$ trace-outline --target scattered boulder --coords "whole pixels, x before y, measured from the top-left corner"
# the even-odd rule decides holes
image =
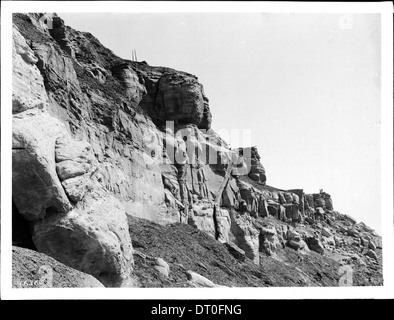
[[[287,241],[286,245],[298,251],[309,251],[307,244],[302,240],[301,236],[298,232],[291,230],[289,230],[287,236],[288,241]]]
[[[377,247],[375,243],[373,241],[369,241],[369,249],[373,251],[376,251]]]
[[[308,237],[306,240],[306,242],[308,246],[309,249],[319,253],[322,254],[324,254],[324,247],[323,245],[317,237]]]
[[[367,256],[376,260],[376,261],[378,260],[378,256],[377,256],[376,252],[370,249],[369,249],[366,254]]]
[[[323,236],[328,237],[332,237],[332,234],[328,228],[322,228],[321,232]]]
[[[233,243],[231,242],[227,242],[225,243],[224,243],[231,255],[236,259],[243,262],[244,260],[245,262],[245,251],[240,248]]]
[[[188,270],[186,273],[186,275],[189,281],[201,287],[206,287],[213,288],[218,286],[212,282],[212,281],[201,275],[192,271]]]
[[[305,221],[311,225],[315,224],[315,220],[314,220],[311,218],[307,216],[304,218],[304,222]]]
[[[164,259],[160,258],[156,258],[155,260],[155,264],[154,268],[160,272],[163,276],[168,277],[170,272],[170,268],[168,264]]]
[[[360,234],[356,229],[352,228],[348,228],[347,231],[347,233],[353,237],[358,238],[360,237]]]

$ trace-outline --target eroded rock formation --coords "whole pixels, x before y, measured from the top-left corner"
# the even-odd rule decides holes
[[[139,282],[134,278],[133,219],[142,218],[162,226],[179,223],[188,224],[206,233],[242,263],[247,259],[257,265],[261,264],[262,257],[276,258],[277,253],[289,248],[307,256],[311,250],[323,254],[327,251],[339,250],[349,238],[357,238],[367,251],[364,256],[374,260],[379,259],[375,252],[382,243],[365,224],[359,226],[350,218],[334,211],[331,196],[322,191],[317,194],[304,194],[303,189],[283,190],[267,185],[267,176],[256,147],[233,149],[212,129],[209,101],[196,76],[169,68],[149,66],[146,62],[129,61],[116,56],[89,33],[77,31],[65,25],[63,20],[56,15],[52,16],[52,29],[42,23],[43,14],[14,14],[13,45],[13,202],[18,213],[29,224],[35,248],[70,267],[92,275],[107,287],[136,286]],[[168,263],[159,257],[152,257],[152,266],[166,278],[172,278]],[[185,270],[189,281],[209,286],[216,286],[194,271]],[[299,229],[298,225],[307,226],[307,231]]]

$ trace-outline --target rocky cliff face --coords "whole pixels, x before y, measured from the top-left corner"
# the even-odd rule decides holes
[[[334,211],[331,198],[327,193],[305,194],[302,189],[286,191],[268,186],[266,174],[256,147],[233,149],[212,129],[209,101],[197,76],[168,68],[150,66],[146,63],[121,59],[106,48],[91,34],[77,31],[65,25],[60,16],[48,17],[52,24],[44,24],[43,14],[15,14],[13,33],[13,190],[14,244],[37,250],[70,267],[91,275],[106,287],[147,286],[142,269],[168,277],[169,271],[176,264],[179,275],[160,283],[176,287],[184,277],[190,286],[245,285],[249,280],[240,280],[238,271],[228,271],[235,276],[233,281],[221,283],[219,277],[213,282],[200,274],[211,275],[211,266],[197,267],[200,256],[184,270],[178,266],[191,258],[185,255],[166,262],[169,257],[144,244],[143,235],[138,230],[151,227],[142,218],[155,225],[150,232],[159,231],[169,224],[179,227],[182,236],[182,225],[188,225],[208,235],[208,239],[191,238],[188,243],[203,241],[220,250],[212,255],[223,254],[223,268],[234,259],[251,270],[254,275],[259,274],[268,260],[278,262],[284,270],[286,255],[312,256],[314,260],[333,259],[358,263],[377,272],[375,284],[381,284],[381,241],[379,236],[363,224],[358,224],[351,218]],[[277,279],[258,283],[262,285],[287,285]],[[322,284],[337,285],[339,276],[335,275]],[[301,285],[317,285],[317,281],[303,280]],[[169,238],[184,244],[185,238]],[[135,250],[140,244],[144,250]],[[300,270],[301,275],[310,269]]]

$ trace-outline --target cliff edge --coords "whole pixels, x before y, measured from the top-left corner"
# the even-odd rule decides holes
[[[212,118],[209,101],[197,76],[165,67],[151,66],[147,63],[122,59],[106,48],[92,34],[71,29],[58,15],[33,13],[13,15],[12,163],[13,244],[48,256],[70,268],[93,285],[96,278],[105,287],[154,286],[195,287],[240,286],[303,286],[382,285],[381,237],[366,225],[334,210],[333,201],[328,193],[305,194],[302,189],[285,190],[269,186],[264,166],[256,147],[232,149],[211,127]],[[23,265],[21,257],[14,261]],[[26,253],[19,249],[18,257]]]

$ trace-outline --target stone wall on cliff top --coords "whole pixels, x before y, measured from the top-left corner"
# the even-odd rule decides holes
[[[71,267],[94,276],[106,286],[133,286],[133,251],[127,217],[138,217],[162,224],[180,222],[190,224],[206,232],[221,242],[233,242],[243,250],[248,257],[258,264],[260,251],[272,254],[279,245],[287,239],[295,246],[302,247],[305,242],[296,234],[257,223],[257,219],[272,216],[286,223],[295,223],[303,220],[304,206],[311,210],[319,207],[327,211],[333,210],[331,199],[328,194],[304,195],[302,190],[286,191],[267,186],[265,170],[255,147],[231,150],[226,143],[211,127],[211,116],[208,99],[196,76],[169,68],[149,66],[146,62],[138,62],[120,59],[89,33],[77,31],[65,25],[60,17],[54,15],[52,29],[42,23],[42,14],[14,14],[13,43],[13,201],[20,215],[29,222],[36,249]]]

